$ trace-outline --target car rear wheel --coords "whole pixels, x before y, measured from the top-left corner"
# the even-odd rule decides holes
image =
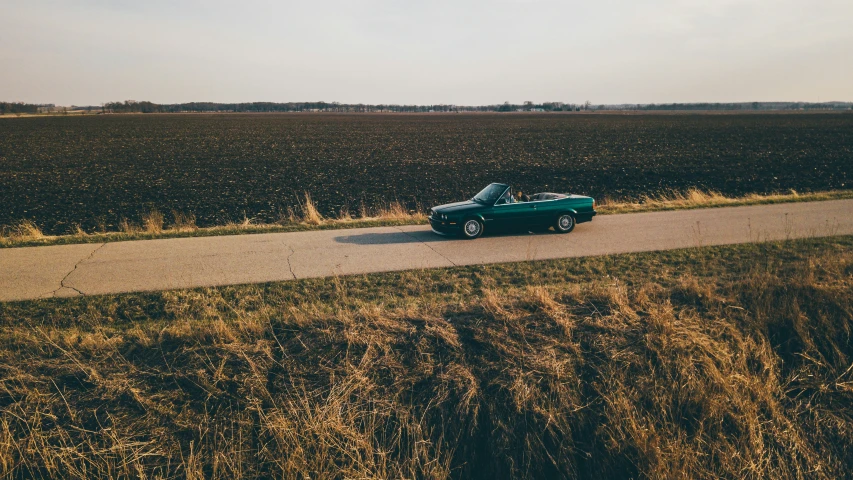
[[[477,238],[482,235],[483,230],[483,226],[482,222],[477,219],[468,219],[463,222],[462,234],[464,238],[469,239],[473,239]]]
[[[557,233],[569,233],[574,229],[575,225],[575,218],[571,214],[565,213],[557,217],[555,221],[554,228]]]

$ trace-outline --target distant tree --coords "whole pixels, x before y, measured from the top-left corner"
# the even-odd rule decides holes
[[[27,104],[20,102],[0,102],[0,114],[11,114],[34,113],[38,113],[39,105],[33,104]]]

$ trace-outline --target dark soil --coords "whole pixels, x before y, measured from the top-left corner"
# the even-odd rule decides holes
[[[115,230],[123,217],[135,222],[152,207],[170,215],[171,210],[194,214],[200,227],[249,217],[262,222],[276,222],[309,191],[323,214],[336,214],[343,208],[355,213],[359,208],[399,200],[413,209],[470,197],[490,181],[510,182],[526,191],[572,192],[610,198],[633,198],[646,194],[697,187],[732,194],[845,189],[853,187],[853,114],[654,115],[440,115],[216,114],[208,115],[154,115],[29,118],[0,122],[0,226],[31,219],[49,234],[67,233],[77,223],[85,229]]]

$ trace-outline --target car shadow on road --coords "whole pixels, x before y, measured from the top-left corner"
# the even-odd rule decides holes
[[[443,237],[428,231],[424,232],[416,231],[412,232],[395,232],[373,233],[367,233],[352,235],[343,235],[334,237],[335,242],[362,245],[377,245],[432,242],[439,242],[457,239],[454,237]]]
[[[429,231],[410,231],[406,232],[367,233],[352,235],[345,235],[334,237],[334,240],[339,243],[355,244],[360,245],[377,245],[392,244],[415,243],[422,243],[452,241],[466,241],[459,237],[453,236],[441,236]],[[535,236],[549,234],[547,233],[537,233],[512,231],[514,232],[497,232],[484,234],[484,237],[525,236]]]

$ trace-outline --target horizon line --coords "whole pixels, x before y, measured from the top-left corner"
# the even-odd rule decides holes
[[[826,101],[786,100],[706,101],[644,102],[607,102],[597,103],[589,101],[578,102],[560,101],[552,101],[534,102],[530,101],[518,102],[507,102],[481,104],[439,103],[393,103],[383,102],[377,103],[328,101],[320,100],[284,101],[256,100],[248,101],[221,101],[199,100],[176,102],[158,102],[147,100],[139,100],[127,99],[104,102],[99,104],[73,103],[63,105],[49,102],[30,102],[18,100],[7,101],[0,99],[0,103],[63,107],[67,106],[80,107],[100,107],[112,104],[139,103],[149,103],[155,105],[177,105],[200,104],[233,105],[254,104],[276,104],[280,105],[297,104],[321,104],[347,106],[387,106],[410,107],[427,107],[434,106],[471,108],[498,107],[503,105],[518,106],[533,105],[552,105],[627,106],[681,105],[778,104],[853,104],[853,100],[830,100]]]

